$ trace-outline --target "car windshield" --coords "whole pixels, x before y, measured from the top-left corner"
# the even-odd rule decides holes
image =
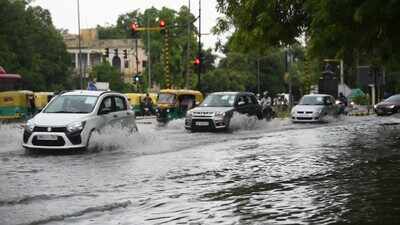
[[[299,105],[324,105],[324,97],[320,96],[305,96],[300,100]]]
[[[158,103],[165,104],[175,104],[175,102],[176,96],[173,94],[165,93],[161,93],[159,96]]]
[[[70,95],[64,95],[58,97],[51,102],[50,101],[49,105],[45,108],[44,113],[88,113],[92,112],[97,101],[98,97],[96,96],[92,96]]]
[[[208,96],[207,95],[206,99],[202,102],[200,106],[205,107],[232,107],[234,104],[236,94],[212,94]]]
[[[396,95],[392,96],[385,100],[385,102],[400,102],[400,95]]]

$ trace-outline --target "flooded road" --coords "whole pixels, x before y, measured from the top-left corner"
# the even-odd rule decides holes
[[[400,219],[400,125],[396,124],[400,119],[390,117],[380,118],[372,117],[350,117],[324,124],[293,124],[285,120],[258,123],[239,117],[233,124],[233,131],[229,133],[190,133],[183,130],[183,121],[174,121],[166,127],[158,127],[153,124],[139,123],[140,133],[130,136],[119,130],[109,130],[94,137],[90,151],[71,154],[41,153],[26,153],[20,146],[22,130],[15,124],[0,125],[0,224],[185,224],[396,224]]]

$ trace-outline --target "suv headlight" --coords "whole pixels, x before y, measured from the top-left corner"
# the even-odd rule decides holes
[[[221,117],[219,118],[223,117],[222,118],[227,114],[224,112],[217,112],[213,115],[215,115],[215,117]]]
[[[31,120],[28,120],[25,126],[25,130],[29,132],[33,132],[35,125]]]
[[[75,122],[73,123],[72,123],[68,125],[67,126],[67,131],[70,133],[79,132],[77,131],[82,131],[85,125],[85,122]]]
[[[193,116],[193,112],[191,111],[187,111],[186,116],[186,117],[191,118]]]
[[[395,105],[390,105],[392,106],[387,107],[391,109],[395,108]]]

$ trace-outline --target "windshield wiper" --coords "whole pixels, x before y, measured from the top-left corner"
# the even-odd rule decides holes
[[[75,112],[67,111],[56,111],[52,112],[44,112],[47,113],[73,113]]]

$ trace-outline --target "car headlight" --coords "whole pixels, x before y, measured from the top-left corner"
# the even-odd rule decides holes
[[[170,111],[170,109],[167,109],[166,112],[169,113]]]
[[[35,125],[31,120],[28,120],[25,126],[25,130],[29,132],[33,132]]]
[[[82,131],[84,127],[85,123],[86,122],[76,122],[69,124],[67,127],[67,131],[70,133],[79,132],[77,131]]]
[[[193,116],[193,112],[191,111],[187,111],[186,116],[186,117],[191,118]]]
[[[227,114],[224,112],[216,112],[215,115],[215,117],[223,117]]]
[[[395,105],[392,105],[388,107],[391,109],[395,108]]]

